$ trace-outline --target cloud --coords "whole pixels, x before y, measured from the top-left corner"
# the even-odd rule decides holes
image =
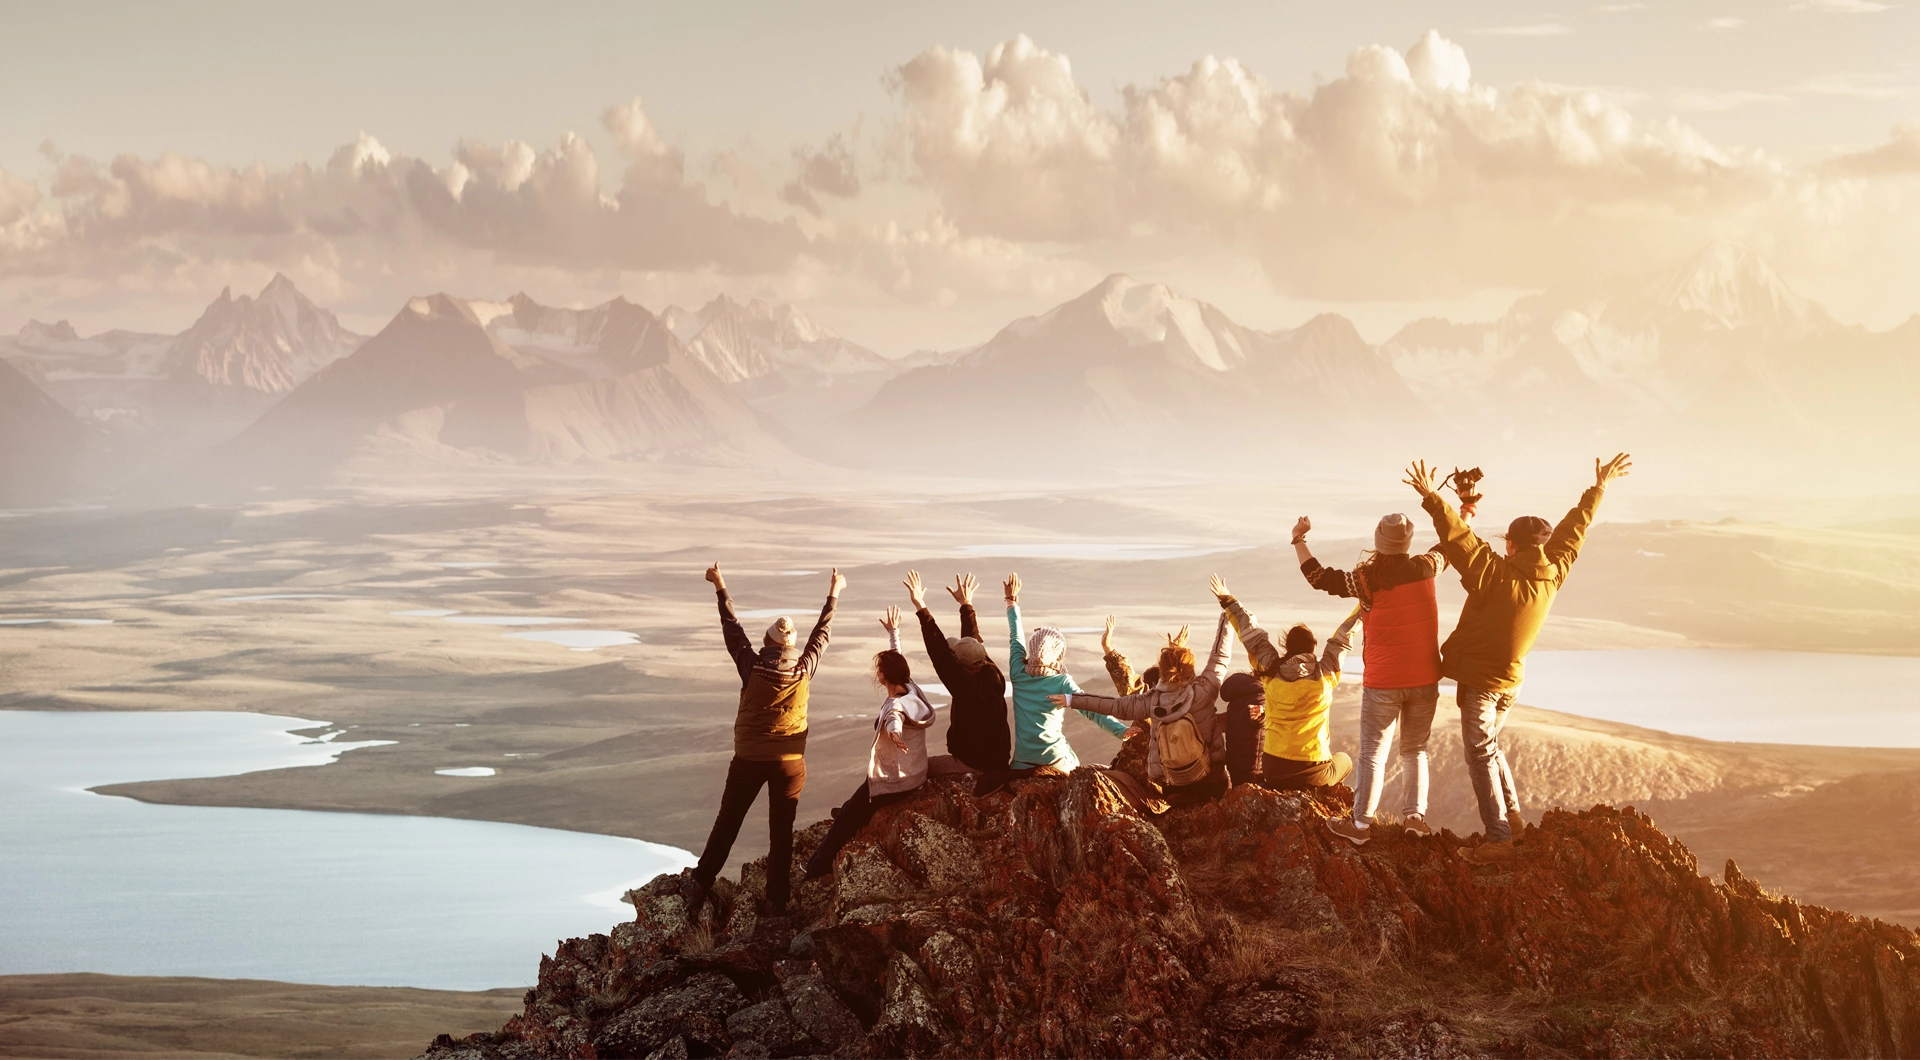
[[[845,199],[859,196],[861,185],[853,155],[842,136],[835,133],[820,148],[801,148],[794,153],[798,174],[781,189],[782,200],[818,216],[823,212],[818,196],[823,195]]]
[[[1911,97],[1920,93],[1920,85],[1896,73],[1884,72],[1839,72],[1806,79],[1793,86],[1794,91],[1809,94],[1873,100],[1890,100]]]
[[[742,215],[709,199],[703,187],[686,179],[682,154],[665,143],[637,98],[606,111],[602,121],[619,150],[617,178],[609,182],[591,145],[571,132],[543,150],[518,141],[462,141],[442,166],[394,154],[364,132],[321,165],[229,167],[169,152],[150,159],[124,154],[108,161],[56,154],[47,196],[25,196],[0,180],[0,226],[9,213],[30,210],[37,239],[19,235],[17,218],[0,238],[0,277],[61,272],[102,277],[226,261],[338,263],[341,268],[379,269],[387,261],[433,262],[476,251],[504,263],[573,269],[714,269],[731,274],[784,269],[810,248],[794,224]]]
[[[1886,143],[1864,151],[1840,154],[1826,161],[1822,166],[1823,172],[1842,177],[1869,177],[1920,174],[1920,123],[1908,122],[1895,127]]]
[[[1476,84],[1464,49],[1431,31],[1404,53],[1378,45],[1354,51],[1343,74],[1305,94],[1277,91],[1235,60],[1205,58],[1182,74],[1122,89],[1119,109],[1104,110],[1073,80],[1069,60],[1020,37],[996,47],[985,58],[947,49],[931,49],[898,70],[893,81],[903,110],[900,129],[915,171],[960,231],[1014,240],[1115,240],[1170,234],[1235,247],[1258,258],[1283,291],[1313,298],[1421,297],[1487,285],[1536,283],[1544,270],[1698,242],[1723,206],[1734,211],[1779,192],[1778,168],[1763,158],[1726,153],[1678,121],[1646,123],[1595,93],[1531,83],[1500,89]]]
[[[1612,13],[1619,13],[1647,9],[1652,5],[1644,0],[1638,2],[1614,3],[1607,3],[1596,5],[1594,9],[1601,12]]]
[[[1789,10],[1849,14],[1879,13],[1891,9],[1894,5],[1873,0],[1802,0],[1791,5]]]
[[[1674,106],[1680,110],[1715,113],[1725,112],[1757,105],[1770,105],[1788,102],[1790,97],[1782,94],[1747,90],[1715,90],[1711,91],[1689,91],[1677,93],[1673,98]]]
[[[1746,20],[1738,17],[1727,16],[1710,19],[1700,24],[1697,29],[1713,31],[1729,31],[1741,28],[1746,25]]]
[[[1479,35],[1525,37],[1545,37],[1566,35],[1573,32],[1572,27],[1557,23],[1542,23],[1538,24],[1514,25],[1483,28],[1473,31]]]

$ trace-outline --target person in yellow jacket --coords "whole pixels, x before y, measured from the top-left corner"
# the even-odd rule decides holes
[[[1258,783],[1277,789],[1301,789],[1339,784],[1351,774],[1354,762],[1345,752],[1333,752],[1330,743],[1330,712],[1333,690],[1340,683],[1342,658],[1351,646],[1351,631],[1362,613],[1357,610],[1340,625],[1316,658],[1317,638],[1306,625],[1296,625],[1287,631],[1282,648],[1276,648],[1267,632],[1231,594],[1223,580],[1215,574],[1210,585],[1246,648],[1267,697],[1263,762]]]

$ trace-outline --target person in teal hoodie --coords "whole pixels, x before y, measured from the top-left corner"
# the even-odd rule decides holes
[[[1023,636],[1018,600],[1021,582],[1016,572],[1003,583],[1010,635],[1009,672],[1013,690],[1014,744],[1011,777],[1033,776],[1038,770],[1069,772],[1080,764],[1063,731],[1065,709],[1052,705],[1049,695],[1082,693],[1080,688],[1064,670],[1065,637],[1056,627],[1037,627],[1028,638]],[[1128,724],[1108,716],[1079,710],[1080,714],[1117,738],[1127,731]]]

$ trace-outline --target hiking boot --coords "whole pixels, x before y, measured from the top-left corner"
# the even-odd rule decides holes
[[[709,889],[697,880],[690,877],[681,883],[680,893],[689,915],[693,916],[697,915],[709,896]]]
[[[1327,823],[1331,832],[1357,846],[1365,845],[1371,838],[1372,827],[1362,829],[1349,817],[1342,816],[1328,819]]]
[[[1460,857],[1471,864],[1486,866],[1510,863],[1515,859],[1516,851],[1511,840],[1485,842],[1477,847],[1461,848],[1459,852]]]
[[[1409,814],[1403,822],[1403,828],[1410,833],[1422,836],[1431,836],[1434,832],[1422,814]]]

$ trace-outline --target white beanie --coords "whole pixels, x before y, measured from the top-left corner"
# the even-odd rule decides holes
[[[786,616],[781,616],[768,627],[763,638],[764,645],[771,647],[791,647],[795,641],[795,629],[790,619]]]
[[[1374,533],[1374,550],[1379,553],[1408,554],[1414,535],[1414,524],[1405,514],[1395,513],[1381,518]]]

